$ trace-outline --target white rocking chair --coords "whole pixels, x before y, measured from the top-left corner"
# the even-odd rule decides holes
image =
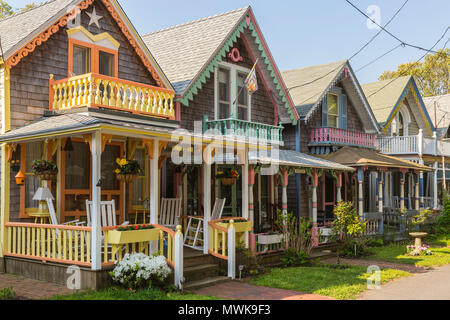
[[[179,223],[179,220],[181,215],[182,207],[182,199],[180,198],[168,199],[170,198],[161,198],[161,205],[160,212],[159,221],[161,225],[176,231],[176,227]]]
[[[199,250],[199,251],[203,250],[204,229],[203,224],[205,219],[198,217],[189,217],[188,225],[185,234],[184,241],[184,245],[195,250]],[[214,207],[211,216],[211,220],[217,220],[221,219],[226,200],[227,199],[216,199]],[[197,242],[201,242],[203,245],[197,245]],[[193,232],[194,236],[191,235]]]
[[[114,200],[110,200],[112,201],[101,201],[101,226],[104,227],[108,227],[117,226],[116,219],[115,203]],[[88,227],[92,225],[92,207],[93,203],[92,201],[86,200],[86,207]],[[129,221],[125,221],[122,225],[122,226],[129,225]]]

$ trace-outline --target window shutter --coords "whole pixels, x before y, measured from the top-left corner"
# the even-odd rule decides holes
[[[322,125],[323,127],[327,127],[328,125],[328,93],[324,98],[322,104]]]
[[[341,123],[340,128],[346,130],[347,128],[347,96],[343,94],[341,94],[340,97],[340,104],[341,102],[340,111],[340,119]]]

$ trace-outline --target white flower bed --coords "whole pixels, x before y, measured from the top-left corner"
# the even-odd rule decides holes
[[[115,268],[111,273],[114,282],[118,283],[129,288],[138,288],[150,286],[155,282],[161,283],[168,277],[171,272],[170,268],[167,264],[166,260],[164,256],[150,256],[140,253],[134,253],[132,254],[126,254],[123,260],[116,264]]]

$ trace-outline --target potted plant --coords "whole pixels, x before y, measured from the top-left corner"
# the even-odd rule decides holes
[[[141,173],[141,169],[139,164],[138,161],[134,160],[128,160],[124,158],[123,159],[117,158],[115,163],[116,169],[115,168],[116,177],[119,181],[128,183],[133,181]]]
[[[159,239],[159,235],[160,229],[156,228],[151,225],[131,225],[127,226],[120,226],[113,230],[108,233],[108,242],[113,245],[120,245],[132,243],[141,243],[146,242],[155,241]]]
[[[42,159],[40,160],[34,160],[32,164],[32,172],[42,180],[45,181],[49,181],[56,180],[56,178],[58,171],[56,164],[52,163],[49,161]]]
[[[252,222],[242,218],[235,218],[235,219],[231,219],[223,220],[217,223],[218,226],[227,229],[230,227],[230,220],[234,220],[234,226],[236,234],[236,239],[240,239],[244,234],[245,232],[249,232],[252,231]]]
[[[227,168],[223,170],[218,172],[216,176],[217,179],[220,179],[222,184],[228,186],[230,186],[236,183],[236,181],[239,177],[240,176],[238,171],[230,168]]]

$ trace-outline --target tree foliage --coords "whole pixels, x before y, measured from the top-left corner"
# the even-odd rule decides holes
[[[409,75],[413,76],[418,86],[420,93],[425,97],[448,94],[450,85],[450,76],[449,72],[450,68],[450,48],[438,50],[435,54],[427,54],[423,62],[409,62],[401,64],[398,66],[396,71],[384,71],[379,78],[380,81],[383,80],[393,79],[399,77]]]
[[[18,8],[14,9],[7,1],[1,0],[0,1],[0,19],[2,19],[10,16],[14,14],[19,12],[23,12],[35,7],[36,7],[36,4],[33,2],[29,4],[25,5],[26,6],[22,8]]]

